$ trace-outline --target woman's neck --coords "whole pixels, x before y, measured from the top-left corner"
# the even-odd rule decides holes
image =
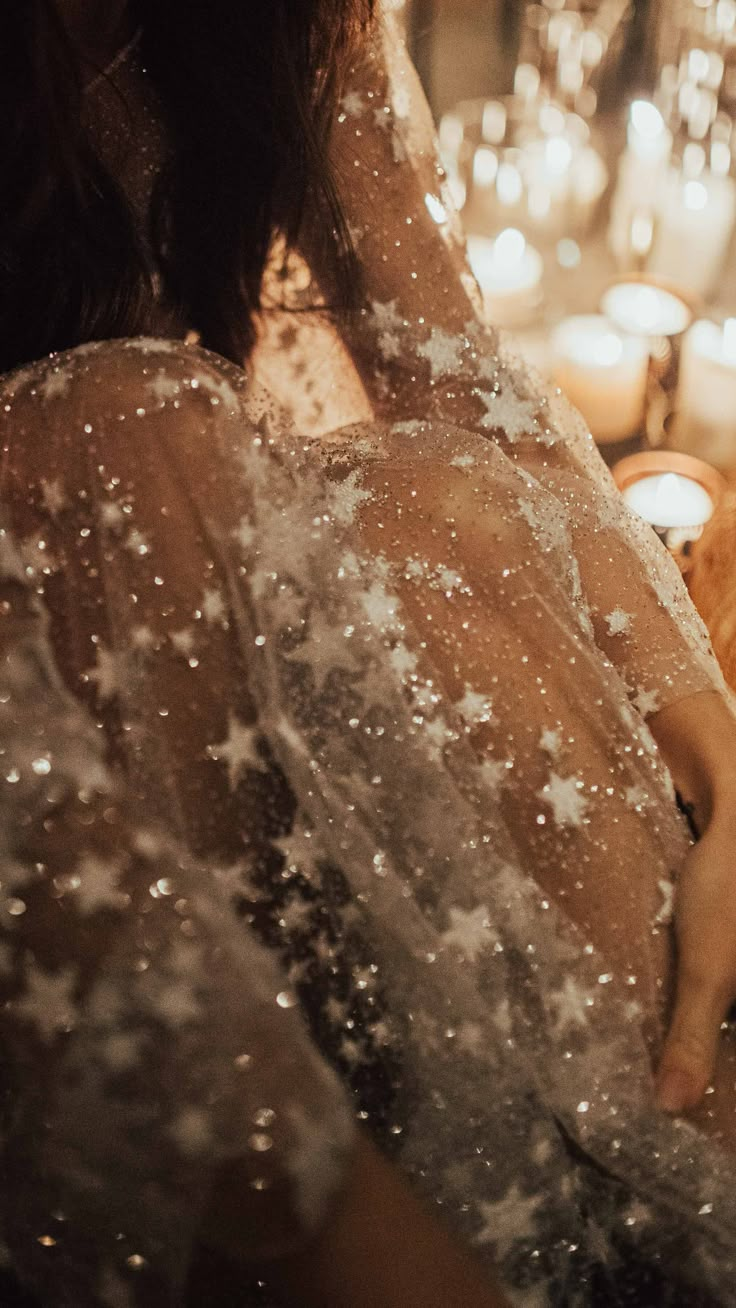
[[[117,52],[133,33],[133,17],[129,0],[56,0],[56,7],[81,58],[93,68],[104,67],[112,60]]]

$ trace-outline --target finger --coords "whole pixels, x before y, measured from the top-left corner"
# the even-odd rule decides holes
[[[728,1006],[728,997],[708,979],[682,971],[678,980],[676,1004],[656,1079],[656,1103],[666,1112],[677,1113],[693,1108],[700,1102],[713,1077],[719,1041],[720,1027]]]

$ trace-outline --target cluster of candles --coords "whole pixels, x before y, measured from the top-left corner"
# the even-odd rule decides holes
[[[518,68],[515,95],[506,100],[469,101],[444,116],[440,124],[440,149],[459,207],[464,208],[467,228],[487,235],[509,226],[520,226],[544,235],[586,232],[608,185],[608,172],[600,155],[590,143],[590,129],[579,115],[566,112],[554,103],[536,99],[539,79],[533,80],[534,68]]]
[[[683,149],[680,164],[673,164],[673,137],[655,104],[640,99],[631,106],[626,145],[620,163],[617,185],[612,203],[609,235],[611,248],[621,264],[630,266],[632,260],[657,277],[677,278],[683,290],[692,295],[707,297],[714,291],[736,223],[736,183],[730,175],[731,151],[726,141],[711,139],[708,150],[700,143],[691,140]]]
[[[714,462],[733,462],[736,451],[736,317],[719,324],[705,319],[695,321],[688,303],[672,290],[647,280],[624,280],[614,283],[604,294],[599,313],[565,318],[552,333],[550,371],[558,385],[584,417],[596,442],[602,446],[620,444],[642,431],[645,420],[650,369],[663,340],[669,349],[679,344],[681,360],[676,404],[678,424]],[[682,453],[653,452],[624,459],[613,469],[628,505],[661,533],[675,553],[697,537],[712,514],[721,483],[718,473],[701,460]],[[544,261],[517,228],[503,230],[495,240],[470,236],[469,258],[482,291],[488,320],[510,326],[523,322],[540,298]]]

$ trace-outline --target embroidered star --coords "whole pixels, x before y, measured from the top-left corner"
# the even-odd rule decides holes
[[[124,544],[124,548],[129,551],[142,557],[148,555],[151,551],[150,539],[137,528],[133,527],[129,532]]]
[[[292,832],[281,838],[272,840],[272,845],[283,854],[286,868],[310,878],[317,866],[318,853],[314,833],[307,827],[300,824],[296,826]]]
[[[444,945],[456,947],[470,962],[475,962],[478,955],[495,942],[498,938],[491,928],[490,911],[486,905],[481,905],[467,912],[456,908],[451,908],[449,912],[451,926],[442,933],[441,940]]]
[[[552,758],[556,758],[561,749],[562,744],[561,731],[558,729],[545,729],[541,734],[539,743],[542,751],[546,753]]]
[[[634,699],[634,704],[641,717],[646,718],[658,712],[660,705],[660,698],[657,690],[648,691],[640,690]]]
[[[555,821],[560,828],[582,826],[588,803],[586,797],[581,793],[579,781],[574,775],[564,778],[551,771],[549,783],[538,793],[538,797],[546,802],[552,808]]]
[[[179,631],[170,633],[169,639],[174,650],[183,657],[188,658],[192,655],[195,644],[195,639],[193,631],[189,627]]]
[[[639,811],[648,804],[649,797],[648,793],[642,785],[628,787],[623,794],[627,806]]]
[[[126,520],[126,516],[123,509],[118,503],[112,502],[105,502],[100,506],[99,511],[100,517],[103,527],[115,531],[120,530]]]
[[[20,998],[12,1001],[10,1006],[13,1014],[21,1020],[32,1024],[37,1028],[42,1040],[48,1043],[61,1032],[70,1030],[74,1026],[77,1008],[73,995],[78,980],[76,970],[72,967],[64,968],[53,974],[43,971],[35,964],[28,968],[25,978],[25,994]]]
[[[356,469],[346,479],[330,486],[328,494],[328,511],[335,521],[343,525],[349,525],[354,522],[356,513],[361,504],[371,499],[371,492],[362,489],[360,484],[362,473]]]
[[[349,92],[344,95],[341,104],[342,112],[351,117],[358,117],[365,112],[365,105],[362,95],[358,92]]]
[[[486,759],[479,765],[479,773],[483,787],[488,790],[493,798],[498,798],[499,792],[508,779],[510,770],[504,762],[490,759]]]
[[[417,354],[429,362],[433,380],[446,376],[458,373],[462,367],[463,355],[467,345],[465,338],[457,335],[451,335],[439,328],[432,328],[430,338],[417,346]]]
[[[284,657],[289,661],[309,666],[313,674],[315,690],[321,694],[328,677],[337,669],[353,673],[358,670],[356,660],[350,648],[350,635],[346,633],[346,629],[328,620],[321,610],[315,609],[310,616],[308,634],[305,640]]]
[[[542,1202],[539,1196],[523,1195],[518,1185],[514,1183],[502,1199],[494,1203],[479,1201],[478,1208],[483,1225],[473,1238],[473,1244],[493,1244],[497,1258],[503,1259],[518,1242],[536,1238],[538,1223],[535,1217]]]
[[[470,724],[474,726],[493,721],[493,716],[491,700],[487,695],[475,691],[467,685],[464,697],[455,706],[460,715]]]
[[[130,643],[133,648],[144,653],[148,653],[157,647],[157,639],[151,627],[145,624],[134,627],[131,632]]]
[[[54,517],[64,510],[68,503],[66,494],[61,481],[57,479],[52,481],[42,478],[40,482],[43,502],[48,512]]]
[[[102,645],[98,645],[96,666],[88,670],[83,674],[87,681],[92,683],[96,686],[98,699],[104,703],[114,698],[123,688],[125,671],[124,662],[124,656],[105,649]]]
[[[46,575],[55,570],[57,566],[49,548],[43,532],[37,532],[25,538],[20,545],[20,553],[27,571],[32,574],[40,572]]]
[[[382,632],[395,629],[399,626],[397,615],[399,610],[400,602],[397,596],[389,594],[382,582],[378,581],[373,583],[369,589],[361,594],[361,604],[371,625]]]
[[[609,636],[615,636],[627,633],[631,627],[631,616],[624,611],[619,605],[614,610],[605,616]]]
[[[310,930],[312,923],[313,904],[297,895],[289,900],[285,906],[279,911],[278,921],[280,926],[290,935]]]
[[[512,444],[524,437],[533,435],[538,431],[539,425],[537,419],[538,402],[522,399],[509,384],[506,389],[502,386],[489,392],[478,389],[474,392],[486,407],[486,413],[481,419],[481,424],[484,428],[497,430]]]
[[[214,588],[205,588],[201,605],[201,611],[205,619],[209,624],[222,623],[226,620],[226,606],[221,590]]]
[[[593,999],[570,977],[566,977],[562,990],[550,994],[550,1002],[555,1013],[555,1023],[554,1032],[557,1037],[563,1036],[571,1028],[582,1028],[588,1026],[588,1010],[593,1004]]]
[[[247,517],[242,517],[237,528],[234,530],[233,535],[237,542],[244,551],[249,551],[255,539],[255,530],[252,524]]]
[[[122,870],[119,862],[103,859],[89,853],[81,858],[72,877],[71,890],[74,895],[74,901],[80,915],[87,916],[104,909],[119,908],[127,902],[127,897],[121,893],[119,884]]]
[[[227,764],[231,790],[236,788],[242,773],[248,769],[260,772],[269,772],[269,767],[257,748],[259,733],[254,727],[243,724],[231,711],[228,717],[228,734],[225,740],[207,748],[208,755],[216,760]]]
[[[179,379],[167,376],[164,371],[160,371],[156,378],[148,383],[150,392],[160,403],[165,404],[168,400],[175,399],[182,394],[182,385]]]
[[[394,671],[403,681],[416,673],[418,662],[416,655],[403,643],[399,643],[389,654],[389,661]]]
[[[54,368],[47,376],[39,388],[40,393],[44,400],[52,400],[58,397],[65,395],[70,385],[72,374],[70,369]]]

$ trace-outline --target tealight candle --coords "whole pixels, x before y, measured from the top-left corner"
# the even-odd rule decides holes
[[[514,228],[507,228],[494,240],[470,235],[467,245],[469,262],[483,294],[484,307],[489,320],[500,326],[518,326],[529,317],[541,299],[541,286],[543,271],[543,262],[540,253],[527,243],[522,233]]]
[[[645,477],[631,484],[623,493],[624,502],[649,524],[661,528],[685,528],[702,526],[711,518],[714,508],[713,502],[705,489],[696,482],[675,472],[666,472]]]
[[[701,536],[705,525],[712,516],[725,488],[725,482],[718,472],[703,461],[684,454],[667,451],[652,451],[624,458],[611,471],[626,504],[654,529],[684,568],[689,546]]]
[[[706,320],[696,322],[686,336],[683,345],[674,439],[680,449],[694,443],[709,461],[721,466],[736,465],[736,318],[730,318],[722,325]]]
[[[648,341],[621,332],[602,315],[584,315],[565,319],[553,333],[554,371],[556,382],[585,419],[594,438],[601,445],[628,439],[643,425],[649,356]]]
[[[601,309],[621,330],[642,336],[653,337],[670,337],[682,334],[692,323],[692,312],[683,299],[662,287],[641,281],[625,281],[614,284],[606,291],[601,302]]]

